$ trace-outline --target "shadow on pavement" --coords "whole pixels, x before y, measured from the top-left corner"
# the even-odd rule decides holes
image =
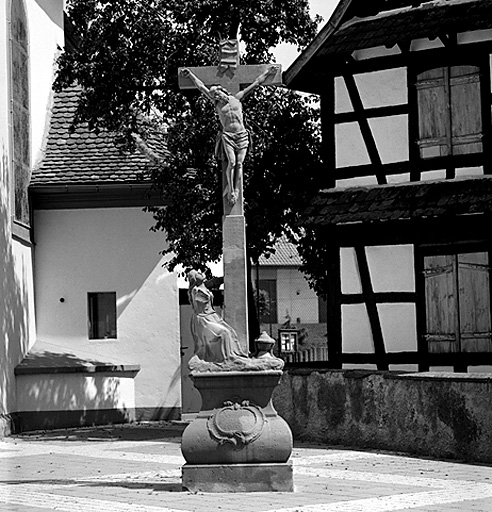
[[[150,422],[148,423],[140,423],[120,425],[112,425],[89,427],[65,429],[46,431],[40,431],[26,432],[12,437],[31,441],[81,441],[96,442],[119,441],[163,441],[180,443],[183,430],[187,425],[186,423],[176,422]]]

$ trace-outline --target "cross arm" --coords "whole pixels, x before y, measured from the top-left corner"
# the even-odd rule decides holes
[[[229,72],[223,73],[217,66],[193,67],[188,68],[193,74],[201,80],[206,87],[214,85],[220,85],[226,88],[231,94],[235,94],[244,88],[250,85],[263,73],[267,71],[271,68],[272,64],[262,64],[260,65],[243,65],[236,68],[233,73]],[[281,66],[278,65],[276,72],[268,75],[265,79],[262,85],[282,85],[282,73]],[[196,89],[196,86],[190,77],[183,76],[180,69],[178,75],[180,89]]]

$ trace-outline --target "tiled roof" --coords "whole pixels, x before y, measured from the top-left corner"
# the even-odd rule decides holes
[[[329,39],[324,47],[320,50],[319,55],[335,54],[342,52],[351,52],[358,49],[389,45],[424,37],[436,37],[441,34],[490,28],[492,24],[492,0],[440,0],[433,2],[427,2],[419,6],[384,12],[372,17],[364,18],[355,18],[340,27]]]
[[[264,266],[300,266],[302,262],[295,245],[289,242],[285,238],[281,238],[275,245],[275,252],[268,255],[262,255],[259,259],[259,265]]]
[[[33,171],[31,185],[88,184],[135,183],[141,181],[139,175],[151,164],[151,160],[142,152],[138,150],[131,154],[122,153],[114,142],[114,134],[103,130],[98,133],[90,131],[86,124],[76,126],[72,133],[71,128],[77,105],[79,92],[77,88],[71,88],[59,93],[55,93],[47,142],[44,155],[40,163]],[[161,149],[160,154],[165,156],[165,149]]]
[[[352,223],[368,223],[397,220],[456,216],[470,214],[492,213],[492,176],[461,179],[376,186],[372,187],[357,187],[340,190],[334,189],[321,192],[304,215],[305,223],[315,225],[336,225]]]
[[[403,43],[420,38],[435,38],[442,35],[492,28],[492,0],[364,0],[341,0],[333,15],[309,46],[284,74],[285,82],[289,87],[310,92],[321,93],[322,80],[315,79],[320,70],[330,64],[327,58],[350,54],[356,50],[381,46],[390,48],[399,43]],[[335,60],[334,65],[339,61]]]

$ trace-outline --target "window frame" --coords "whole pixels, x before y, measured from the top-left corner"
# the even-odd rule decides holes
[[[87,316],[88,338],[90,341],[105,340],[118,340],[117,309],[117,294],[113,291],[110,292],[106,291],[100,291],[96,292],[87,292]],[[110,315],[112,320],[110,328],[110,335],[101,336],[100,327],[100,309],[98,303],[99,297],[104,295],[107,296],[111,295],[112,301]]]
[[[269,302],[269,310],[268,314],[263,313],[260,317],[260,324],[266,324],[273,325],[278,323],[278,282],[276,278],[259,278],[258,281],[258,286],[259,290],[267,294]],[[268,289],[264,288],[266,283],[268,283]]]
[[[408,66],[409,110],[409,160],[419,169],[423,162],[427,162],[430,169],[438,169],[442,162],[442,169],[446,169],[446,179],[456,177],[456,168],[465,166],[466,161],[470,160],[470,166],[475,167],[477,163],[477,157],[483,160],[484,173],[488,174],[492,166],[487,163],[487,159],[492,153],[492,148],[488,148],[491,138],[492,130],[491,101],[492,95],[490,89],[491,78],[490,73],[490,56],[492,52],[486,51],[479,51],[476,55],[470,56],[470,52],[464,53],[459,48],[452,52],[434,54],[427,59],[415,60]],[[422,72],[445,67],[456,67],[459,66],[474,66],[478,68],[480,89],[479,93],[481,104],[480,110],[482,118],[482,150],[478,152],[423,158],[420,154],[419,142],[420,138],[419,113],[419,104],[417,90],[417,78]],[[417,169],[413,174],[412,181],[423,179]]]
[[[486,253],[488,258],[488,264],[489,268],[488,275],[488,294],[490,327],[492,331],[492,246],[490,242],[480,241],[475,242],[470,242],[428,245],[422,245],[416,248],[416,256],[418,265],[417,269],[417,285],[418,295],[417,316],[417,326],[419,342],[419,351],[430,354],[427,337],[427,300],[425,284],[425,258],[429,256],[434,256],[443,255],[456,256],[460,254],[477,253]],[[475,354],[484,353],[483,351],[463,351],[460,341],[463,332],[457,333],[458,350],[450,352],[434,352],[434,355],[458,354]],[[492,353],[492,348],[485,352]],[[462,311],[458,309],[458,315]]]
[[[30,49],[28,12],[25,0],[11,0],[7,3],[8,65],[8,88],[9,108],[8,119],[10,156],[9,160],[11,180],[10,200],[11,204],[10,208],[12,221],[12,236],[19,240],[31,244],[32,209],[28,189],[31,173],[31,109],[30,86]],[[26,138],[24,151],[26,155],[25,161],[17,161],[16,152],[17,139],[14,133],[15,122],[14,115],[16,101],[14,89],[14,54],[16,42],[14,38],[13,29],[14,22],[13,17],[13,7],[14,1],[17,6],[17,12],[22,14],[22,20],[27,36],[21,50],[26,60],[26,69],[25,84],[27,91],[27,100],[22,106],[27,117]],[[19,198],[16,190],[19,184],[24,190],[22,197],[22,207],[18,207]],[[18,214],[19,208],[26,215],[19,218]]]

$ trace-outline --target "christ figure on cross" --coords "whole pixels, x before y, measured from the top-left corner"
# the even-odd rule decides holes
[[[223,130],[218,134],[215,150],[216,157],[224,163],[227,188],[225,192],[230,205],[234,205],[238,199],[239,191],[239,182],[242,175],[243,164],[249,144],[249,134],[245,127],[241,101],[249,94],[266,80],[268,76],[277,74],[279,66],[272,65],[255,79],[249,86],[233,95],[220,85],[214,85],[209,88],[188,68],[184,68],[180,71],[183,76],[192,80],[198,90],[213,102]]]

